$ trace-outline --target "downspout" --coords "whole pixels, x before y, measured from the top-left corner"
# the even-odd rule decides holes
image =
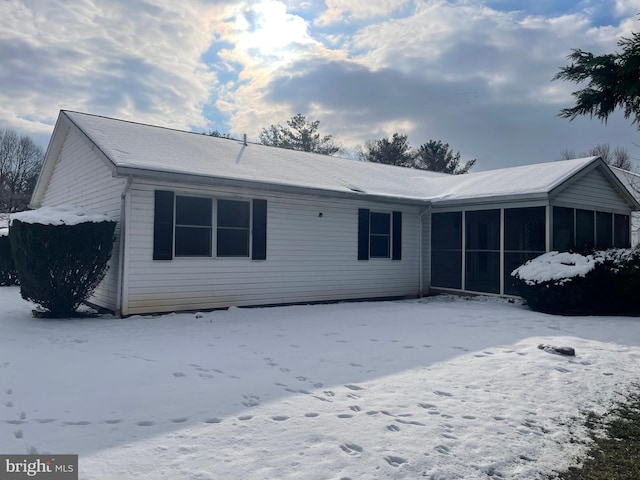
[[[423,216],[426,214],[431,212],[431,205],[429,205],[426,210],[422,211],[419,215],[419,290],[418,294],[420,297],[424,295],[424,282],[423,278],[424,270],[424,261],[423,254],[424,256],[423,235]]]
[[[124,267],[125,263],[124,260],[125,254],[126,212],[126,207],[132,183],[132,177],[128,175],[125,187],[121,195],[120,233],[119,256],[119,270],[117,290],[116,310],[115,313],[116,318],[121,318],[122,314],[123,291],[124,281]]]

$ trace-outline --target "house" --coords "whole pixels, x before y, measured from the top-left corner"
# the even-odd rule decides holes
[[[236,306],[424,295],[431,290],[515,295],[509,273],[524,261],[550,249],[626,246],[630,243],[630,215],[640,204],[598,156],[455,176],[281,149],[69,111],[60,112],[31,203],[32,208],[70,203],[106,214],[119,222],[109,272],[90,301],[122,315]]]

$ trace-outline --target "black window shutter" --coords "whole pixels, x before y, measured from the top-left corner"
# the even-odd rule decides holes
[[[266,260],[267,236],[267,200],[255,199],[253,201],[253,217],[252,240],[252,260]]]
[[[154,217],[153,260],[171,260],[173,257],[173,239],[174,193],[171,191],[167,191],[155,190]]]
[[[393,211],[392,230],[392,260],[401,260],[402,246],[402,212],[398,211]]]
[[[370,213],[368,209],[358,209],[358,260],[369,260],[369,229]]]

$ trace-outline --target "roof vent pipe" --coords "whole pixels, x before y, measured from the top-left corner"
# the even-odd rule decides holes
[[[243,142],[244,146],[247,146],[247,136],[246,132],[243,136]]]

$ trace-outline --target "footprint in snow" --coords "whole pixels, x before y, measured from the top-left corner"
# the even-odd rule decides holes
[[[437,452],[444,455],[449,455],[450,453],[450,448],[444,445],[439,445],[434,448],[436,452]]]
[[[273,415],[272,420],[280,422],[288,420],[290,418],[287,416],[274,416]]]
[[[426,425],[422,423],[417,421],[408,421],[400,419],[396,419],[397,422],[402,424],[420,426],[424,426]]]
[[[340,445],[341,450],[350,455],[354,456],[358,455],[363,452],[363,448],[360,446],[356,444],[351,443],[348,443]]]
[[[313,412],[309,412],[311,413],[307,413],[306,412],[305,417],[312,418],[320,416],[318,415],[320,414]]]
[[[344,419],[352,418],[354,416],[350,414],[340,414],[336,416],[339,418]]]
[[[361,411],[361,408],[359,406],[355,405],[349,407],[351,411],[357,412]]]
[[[153,426],[154,424],[154,422],[145,420],[144,421],[140,421],[136,422],[136,425],[139,426],[144,427]]]
[[[441,391],[434,391],[435,394],[439,396],[447,397],[451,397],[454,395],[450,393],[449,392]]]
[[[185,377],[186,375],[185,373],[181,372],[175,372],[174,371],[173,376],[177,378],[181,377]]]
[[[216,424],[221,423],[222,420],[218,418],[210,418],[205,420],[205,423],[212,424]]]
[[[175,418],[171,419],[171,422],[176,423],[183,423],[187,421],[189,419],[186,417],[177,417],[179,418]]]
[[[121,422],[123,420],[119,419],[109,419],[102,421],[107,424],[117,424]]]
[[[364,390],[364,388],[356,385],[350,384],[348,384],[344,386],[350,390],[357,391]]]
[[[399,432],[401,428],[395,425],[389,425],[385,428],[388,430],[394,432]]]
[[[237,418],[242,421],[247,421],[252,419],[254,417],[251,415],[244,415],[246,416],[241,416]]]
[[[248,407],[255,407],[259,405],[260,405],[260,399],[257,395],[247,394],[249,395],[245,395],[242,397],[246,400],[241,403],[245,406]]]
[[[388,464],[394,467],[398,467],[405,463],[407,463],[407,460],[401,457],[397,456],[387,456],[383,458]]]
[[[36,419],[35,421],[38,423],[42,424],[51,423],[57,421],[57,419],[53,418],[45,418],[43,419]]]
[[[20,439],[23,437],[23,433],[22,430],[16,430],[14,433],[15,438]]]

